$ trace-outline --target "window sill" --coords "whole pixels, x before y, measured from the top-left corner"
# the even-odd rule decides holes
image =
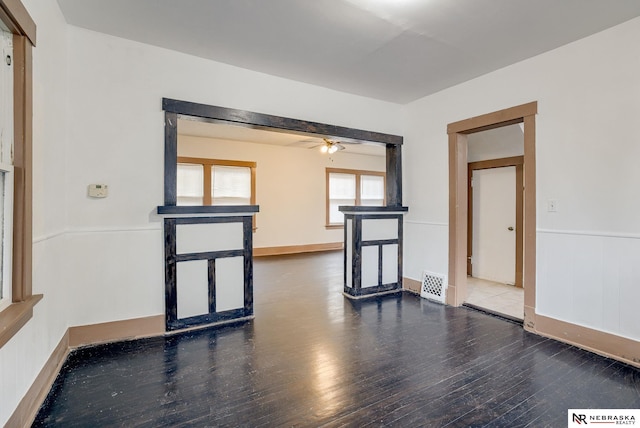
[[[343,229],[344,227],[344,225],[342,224],[329,224],[324,226],[326,227],[324,228],[329,229]]]
[[[27,322],[33,315],[33,308],[43,297],[42,293],[37,295],[33,295],[22,302],[14,303],[9,306],[0,313],[0,348],[4,346]]]

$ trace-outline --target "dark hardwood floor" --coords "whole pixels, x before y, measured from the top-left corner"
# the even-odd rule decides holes
[[[342,297],[342,252],[255,259],[255,320],[245,324],[184,334],[84,348],[71,353],[36,419],[34,426],[207,427],[367,426],[434,427],[566,427],[568,408],[640,408],[640,370],[558,342],[527,333],[518,325],[466,308],[453,308],[431,303],[408,293],[355,302]]]

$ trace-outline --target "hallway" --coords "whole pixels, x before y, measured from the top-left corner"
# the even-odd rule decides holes
[[[467,297],[465,304],[480,308],[522,321],[524,310],[524,289],[513,286],[472,277],[467,277]]]
[[[568,408],[640,408],[640,370],[561,343],[525,332],[520,326],[465,308],[446,307],[407,293],[360,301],[347,300],[342,294],[342,252],[255,258],[255,320],[244,324],[87,348],[72,352],[33,426],[125,426],[129,427],[238,426],[266,427],[285,426],[424,426],[435,427],[500,426],[523,427],[565,426]]]

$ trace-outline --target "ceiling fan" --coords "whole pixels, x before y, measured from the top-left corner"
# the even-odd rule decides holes
[[[302,147],[310,149],[315,149],[319,147],[321,152],[328,154],[333,154],[337,152],[346,149],[345,144],[350,144],[352,143],[338,142],[325,137],[321,138],[315,138],[297,141],[288,145],[291,146]]]
[[[337,142],[335,142],[326,138],[323,138],[324,144],[323,143],[320,147],[320,152],[325,153],[332,154],[345,149],[345,146]]]
[[[379,143],[369,142],[365,140],[347,139],[342,139],[338,140],[331,137],[318,136],[295,141],[287,144],[284,146],[318,150],[323,154],[332,155],[340,151],[345,151],[345,154],[352,154],[378,156],[386,157],[385,144]]]

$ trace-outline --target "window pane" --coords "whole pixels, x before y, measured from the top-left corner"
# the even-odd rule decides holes
[[[356,177],[354,174],[334,173],[329,173],[329,199],[351,199],[355,200],[356,194]]]
[[[10,271],[11,263],[12,242],[13,226],[10,213],[12,209],[13,193],[12,167],[13,163],[13,140],[14,130],[13,123],[14,117],[13,66],[4,62],[0,68],[0,299],[2,308],[11,303],[12,292]],[[3,24],[0,30],[0,50],[3,58],[11,57],[13,53],[13,36]]]
[[[214,197],[213,199],[212,197],[212,204],[215,205],[251,205],[251,199],[249,198],[242,198],[222,197],[218,198]]]
[[[344,220],[344,216],[337,208],[341,205],[355,205],[356,201],[356,177],[354,174],[338,173],[329,173],[329,224],[342,224]]]
[[[353,199],[331,199],[329,203],[329,224],[342,224],[344,220],[344,214],[338,210],[338,207],[342,205],[353,206],[355,205],[355,198]]]
[[[212,200],[214,205],[251,205],[251,168],[247,167],[239,167],[214,165],[212,168]]]
[[[5,215],[4,217],[6,200],[5,195],[5,184],[6,172],[0,170],[0,299],[4,298],[5,292],[5,284],[3,272],[4,272],[4,256],[5,238],[4,234],[5,228]]]
[[[365,175],[360,176],[361,186],[361,205],[380,206],[383,204],[385,194],[384,177],[381,176]]]
[[[202,165],[192,164],[177,164],[177,205],[202,205],[204,192],[203,188],[204,174],[204,170]]]

